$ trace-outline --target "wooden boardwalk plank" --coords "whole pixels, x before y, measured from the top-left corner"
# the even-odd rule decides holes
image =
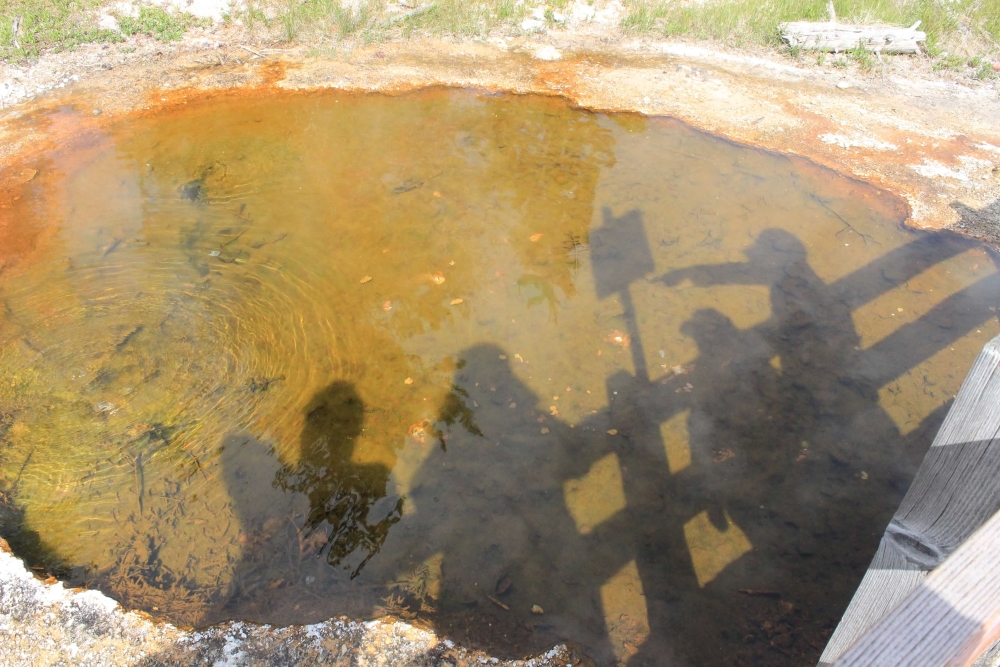
[[[1000,509],[1000,336],[988,343],[972,367],[899,509],[888,526],[873,561],[820,659],[820,666],[833,664],[869,628],[921,585],[927,574],[939,565]]]
[[[1000,511],[985,523],[893,610],[878,621],[836,661],[835,667],[966,667],[973,664],[981,654],[993,645],[1000,633]]]

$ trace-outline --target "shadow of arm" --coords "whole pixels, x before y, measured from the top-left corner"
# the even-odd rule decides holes
[[[772,282],[771,278],[750,263],[739,262],[735,263],[698,265],[674,270],[654,279],[654,282],[661,282],[668,286],[675,286],[689,279],[695,286],[738,285],[745,285],[768,284]]]

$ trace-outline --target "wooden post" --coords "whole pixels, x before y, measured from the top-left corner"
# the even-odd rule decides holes
[[[821,666],[834,664],[871,627],[923,584],[926,576],[939,565],[1000,509],[1000,336],[987,344],[973,365],[900,507],[886,530],[874,559],[820,659]],[[996,577],[997,599],[1000,605],[1000,577]]]

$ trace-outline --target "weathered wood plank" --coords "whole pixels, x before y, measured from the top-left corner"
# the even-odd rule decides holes
[[[878,550],[855,595],[821,656],[820,665],[831,665],[869,628],[921,584],[928,572],[933,570],[1000,509],[1000,336],[987,344],[973,365],[900,507],[887,528]]]
[[[996,513],[935,570],[893,610],[877,622],[835,662],[836,667],[920,667],[969,666],[1000,637],[1000,513]]]
[[[887,53],[920,53],[919,43],[926,41],[926,33],[917,30],[920,21],[908,28],[901,28],[877,26],[858,26],[835,23],[818,23],[801,21],[782,24],[779,28],[783,40],[791,46],[796,46],[806,49],[833,52],[843,52],[861,46],[872,51]]]

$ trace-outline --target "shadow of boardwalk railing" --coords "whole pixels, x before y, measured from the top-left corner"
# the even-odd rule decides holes
[[[591,252],[598,295],[620,301],[636,373],[619,372],[606,380],[610,407],[573,426],[561,421],[551,406],[516,379],[501,348],[483,345],[466,350],[454,378],[454,403],[466,412],[466,429],[456,428],[423,465],[412,484],[415,514],[400,523],[422,543],[414,548],[416,560],[437,554],[443,584],[461,602],[453,609],[439,609],[439,626],[453,636],[475,641],[477,624],[503,635],[505,646],[531,650],[549,641],[577,638],[599,663],[639,665],[813,664],[865,570],[876,547],[947,407],[942,406],[904,435],[880,404],[879,389],[941,351],[993,316],[986,306],[1000,294],[1000,273],[993,273],[939,301],[931,310],[865,349],[852,319],[856,310],[974,245],[956,236],[925,235],[832,283],[825,283],[810,266],[803,243],[787,231],[767,230],[745,251],[746,261],[684,268],[656,277],[641,214],[634,210],[618,218],[605,210],[603,226],[591,233]],[[770,291],[771,317],[756,326],[740,330],[724,313],[709,309],[697,311],[680,329],[698,344],[695,363],[652,380],[631,292],[638,282],[653,280],[665,286],[762,285]],[[586,497],[580,481],[597,477],[623,492]],[[584,520],[568,501],[590,505],[599,521]],[[526,613],[537,600],[555,604],[540,617]],[[461,497],[461,510],[443,514],[445,497]],[[493,595],[497,609],[474,605],[484,591]]]
[[[854,550],[870,555],[912,472],[896,459],[910,446],[879,403],[878,389],[957,340],[991,317],[984,305],[1000,294],[1000,274],[994,273],[944,299],[923,316],[863,350],[851,316],[855,310],[935,265],[969,249],[971,242],[927,235],[828,285],[810,268],[803,245],[789,232],[767,229],[746,252],[747,262],[697,266],[671,272],[656,279],[667,285],[765,285],[770,291],[772,317],[751,329],[739,330],[718,311],[699,311],[681,329],[698,343],[700,354],[691,373],[673,382],[650,383],[645,376],[646,362],[630,300],[623,298],[637,375],[620,374],[609,381],[612,423],[628,444],[613,444],[623,467],[629,469],[626,509],[595,534],[612,541],[630,533],[641,538],[609,570],[635,559],[647,601],[651,634],[633,663],[657,662],[676,651],[683,637],[697,636],[697,612],[679,607],[657,592],[677,588],[679,578],[704,586],[721,564],[711,549],[759,551],[770,542],[776,555],[794,553],[767,581],[786,591],[807,610],[816,609],[822,598],[842,610],[864,567],[837,567]],[[593,256],[598,292],[627,294],[614,243],[646,238],[636,211],[617,219],[605,211],[604,227],[595,233]],[[671,464],[661,425],[686,412],[690,463],[681,470]],[[838,467],[847,472],[876,470],[896,473],[858,492],[833,473]],[[688,568],[665,568],[662,554],[678,551],[676,544],[686,542],[691,560]],[[939,410],[911,435],[925,446],[944,413]],[[640,278],[647,266],[631,263],[632,281]],[[666,516],[649,503],[665,497]],[[826,458],[833,466],[802,466]],[[709,658],[701,651],[687,651],[693,659]],[[761,520],[776,510],[781,521]],[[789,579],[816,583],[795,586]],[[765,572],[776,564],[758,563]],[[770,362],[777,357],[780,371]]]

